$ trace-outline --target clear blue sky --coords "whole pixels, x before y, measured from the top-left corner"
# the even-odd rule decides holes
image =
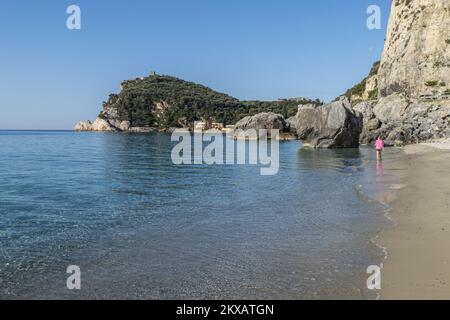
[[[391,0],[166,0],[162,1],[144,0],[119,1],[115,0],[43,0],[37,1],[13,0],[0,2],[0,129],[71,129],[78,120],[94,119],[109,94],[118,91],[121,80],[147,75],[151,70],[200,83],[242,99],[272,99],[302,96],[327,100],[333,99],[367,75],[372,63],[381,57]],[[69,31],[66,27],[66,8],[72,4],[80,5],[82,13],[82,30]],[[366,26],[366,9],[373,3],[382,8],[382,30],[369,30]]]

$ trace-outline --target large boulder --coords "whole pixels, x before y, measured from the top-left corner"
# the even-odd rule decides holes
[[[116,131],[116,129],[110,124],[108,120],[98,117],[94,122],[92,125],[92,130],[95,131]]]
[[[129,122],[127,121],[125,122],[120,119],[118,110],[117,109],[113,107],[108,107],[110,108],[105,108],[105,110],[101,112],[100,117],[97,119],[101,120],[105,120],[106,124],[102,121],[99,121],[100,128],[102,127],[107,129],[105,130],[97,130],[100,131],[117,131],[121,129],[119,128],[125,124],[123,123]]]
[[[347,98],[342,97],[337,101],[319,106],[307,105],[299,106],[297,115],[288,120],[291,126],[291,130],[295,130],[298,137],[305,145],[315,148],[350,148],[359,146],[359,139],[362,125],[360,115],[352,109],[350,103]]]
[[[253,139],[251,138],[258,139],[259,130],[263,129],[270,130],[274,129],[279,131],[280,133],[284,133],[289,131],[289,124],[281,114],[270,113],[262,113],[252,116],[248,116],[244,118],[237,122],[234,128],[234,137],[237,139]]]
[[[402,94],[393,94],[389,96],[381,98],[375,106],[373,111],[375,115],[379,120],[383,122],[392,121],[399,121],[402,117],[409,105],[408,99]]]
[[[269,112],[270,113],[261,113],[253,116],[249,116],[244,118],[237,122],[235,126],[235,130],[241,129],[242,130],[254,129],[258,130],[263,129],[277,129],[284,132],[289,130],[289,125],[288,123],[281,114],[277,114]]]
[[[88,120],[86,121],[81,121],[76,124],[74,128],[75,131],[92,131],[92,122]]]
[[[75,131],[97,131],[102,132],[107,131],[105,132],[112,131],[118,131],[118,128],[117,128],[110,124],[111,123],[107,120],[99,117],[97,117],[95,121],[93,123],[90,121],[82,121],[77,123],[74,128]]]
[[[376,140],[377,136],[376,137],[377,131],[381,126],[382,122],[375,116],[374,109],[377,104],[377,101],[363,101],[354,106],[353,109],[357,112],[362,116],[362,131],[360,137],[360,143],[366,144]]]
[[[120,131],[126,131],[130,130],[131,126],[131,125],[130,121],[122,121],[119,126],[120,127],[118,127]]]

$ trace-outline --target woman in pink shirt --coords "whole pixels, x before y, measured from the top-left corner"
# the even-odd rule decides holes
[[[377,154],[377,161],[381,161],[382,159],[382,152],[384,148],[384,141],[379,137],[378,136],[375,142],[375,146]]]

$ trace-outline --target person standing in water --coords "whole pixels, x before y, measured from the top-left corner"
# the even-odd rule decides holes
[[[384,141],[380,138],[382,137],[377,137],[376,142],[375,140],[375,145],[377,156],[377,161],[381,161],[382,159],[382,152],[384,148]]]

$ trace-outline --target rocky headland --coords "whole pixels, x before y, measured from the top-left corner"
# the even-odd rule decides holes
[[[275,101],[241,101],[226,94],[218,92],[205,86],[173,77],[163,75],[151,74],[150,76],[122,82],[119,93],[110,95],[107,101],[103,102],[103,109],[94,121],[81,121],[74,126],[76,131],[129,132],[136,132],[171,131],[175,128],[181,128],[194,129],[195,122],[199,121],[210,124],[215,123],[222,126],[233,125],[244,118],[254,116],[260,113],[272,113],[281,114],[285,118],[295,115],[298,105],[309,104],[318,105],[322,104],[318,99],[312,100],[304,98],[282,99]]]

